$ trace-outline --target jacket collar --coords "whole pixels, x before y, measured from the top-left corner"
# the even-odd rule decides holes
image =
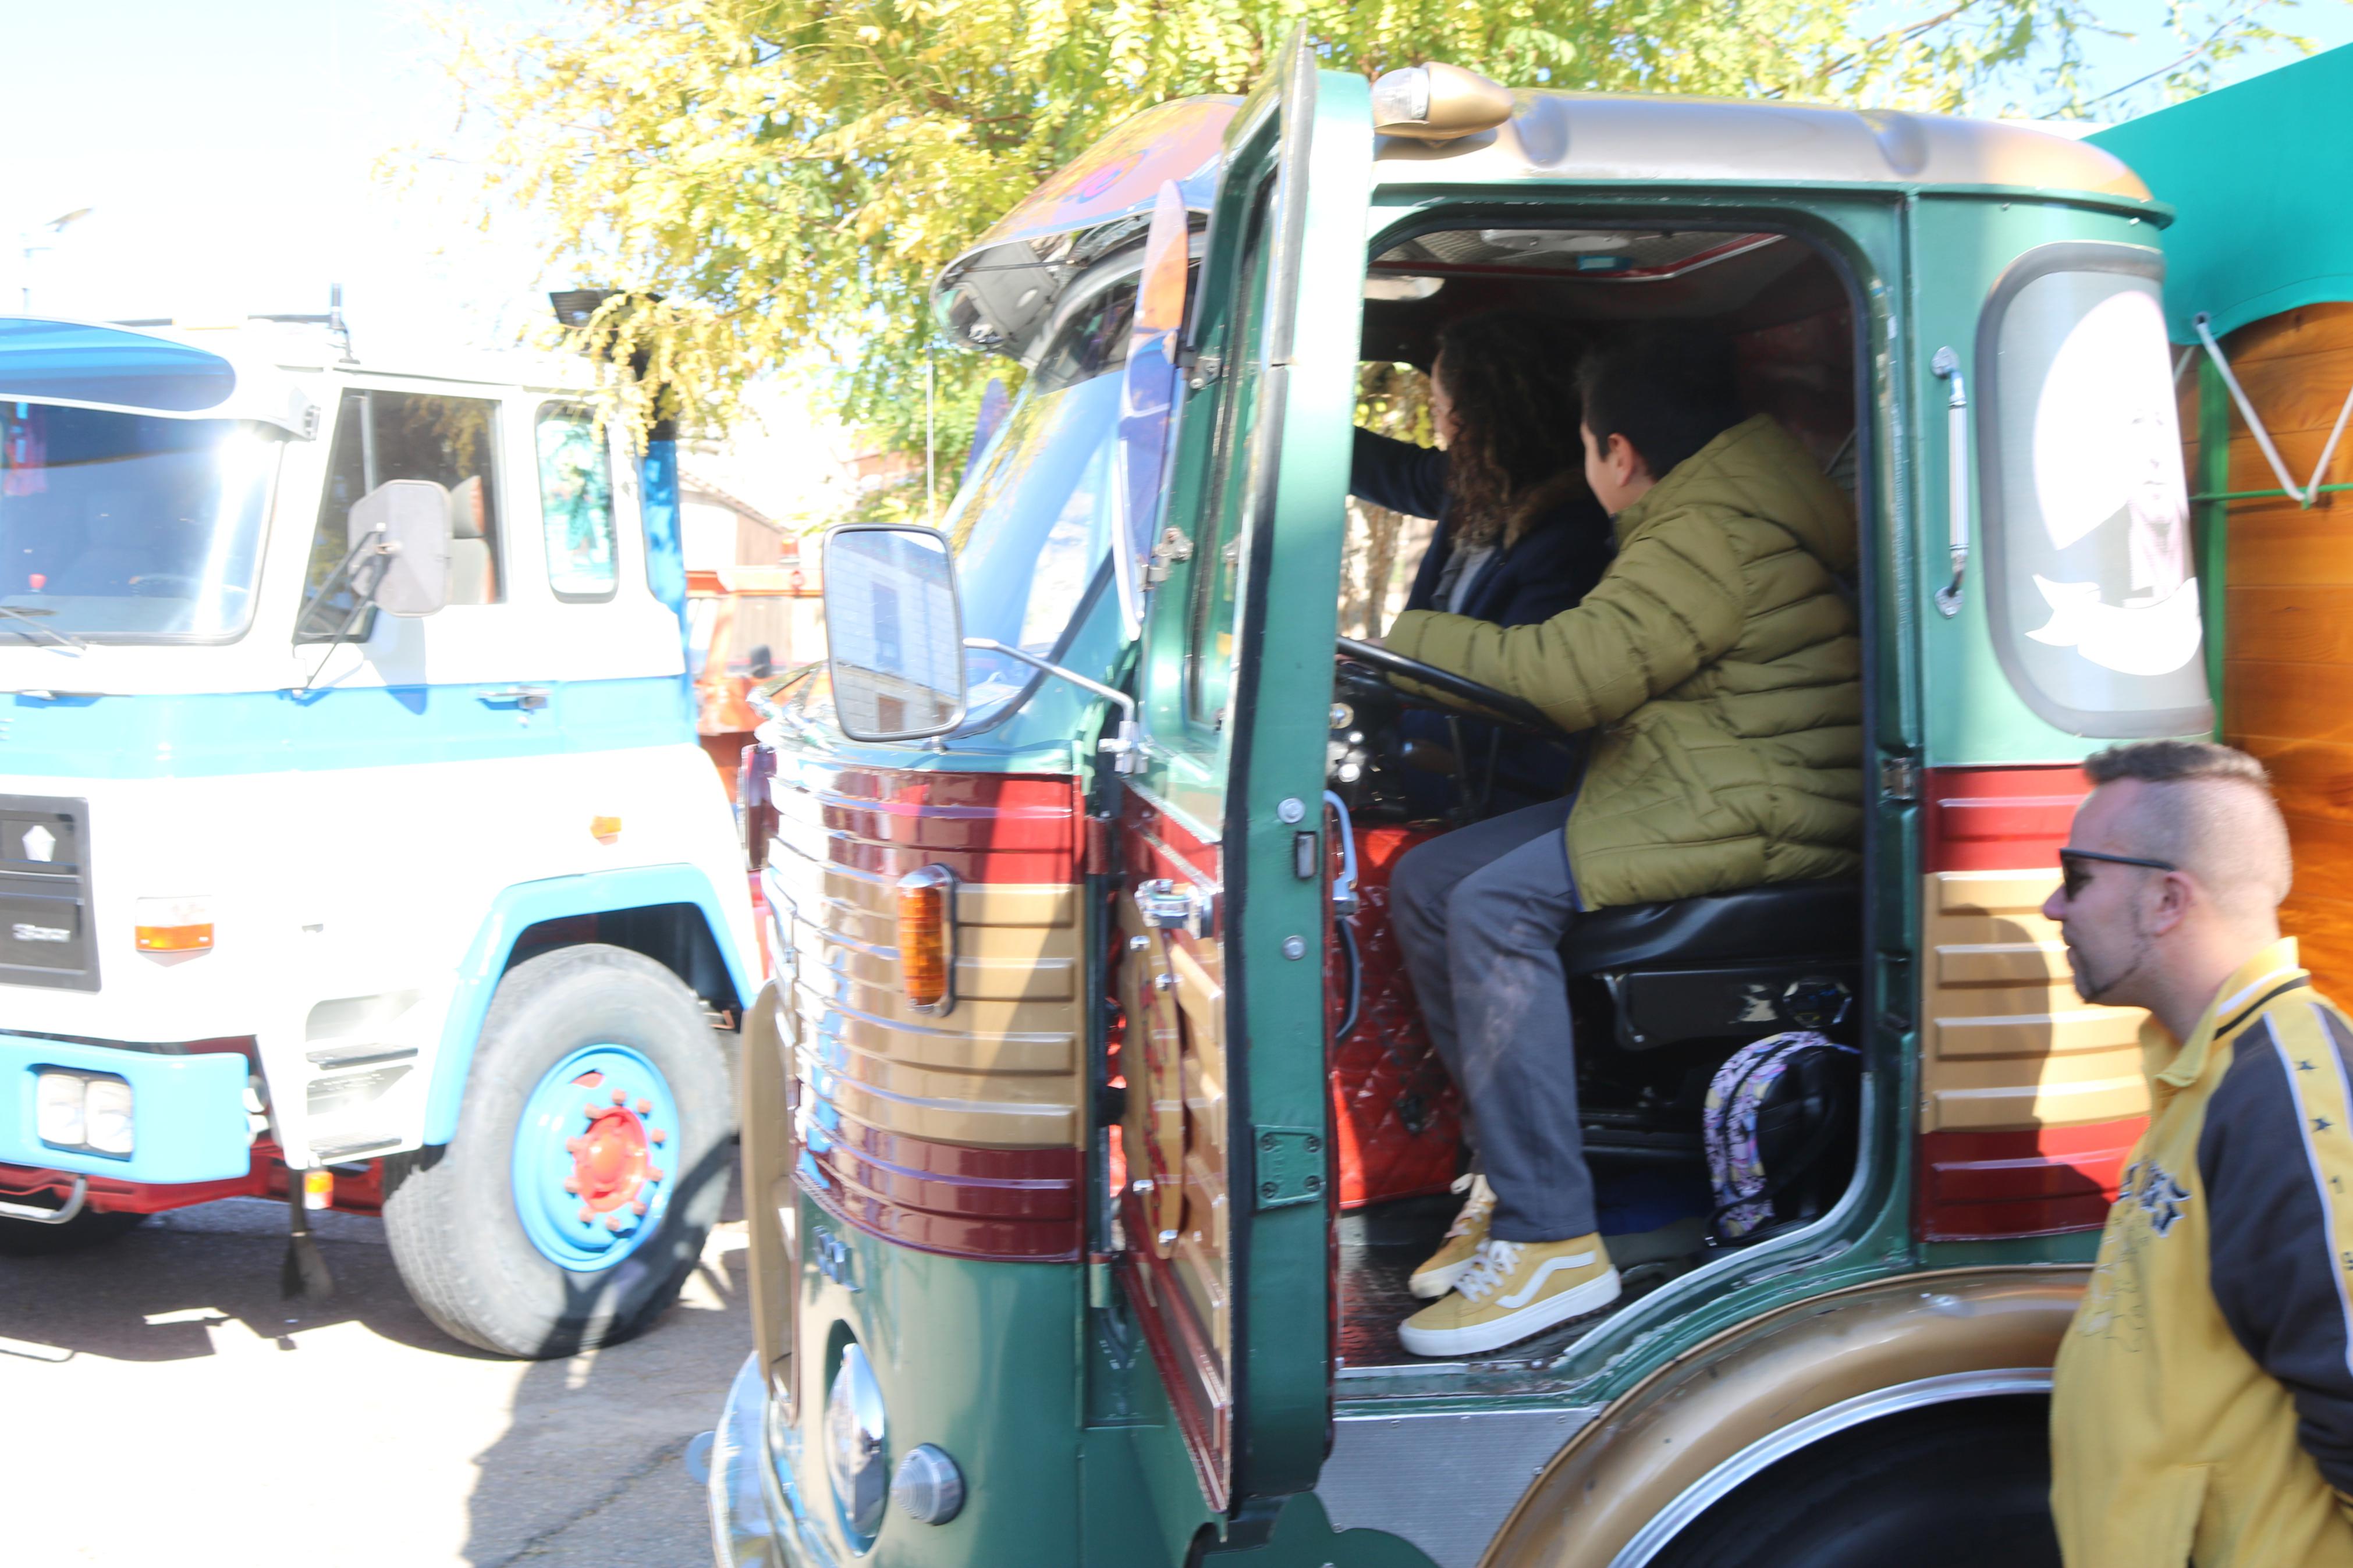
[[[2174,1054],[2169,1065],[2150,1074],[2155,1080],[2176,1089],[2189,1087],[2204,1075],[2215,1039],[2230,1035],[2249,1020],[2272,993],[2284,984],[2305,978],[2295,938],[2282,938],[2255,953],[2223,984],[2188,1038]],[[2141,1042],[2146,1064],[2160,1060],[2171,1038],[2153,1016],[2142,1025]]]

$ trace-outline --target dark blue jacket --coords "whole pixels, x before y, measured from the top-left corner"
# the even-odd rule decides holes
[[[1513,545],[1488,559],[1458,613],[1504,626],[1539,623],[1578,603],[1600,579],[1613,554],[1611,526],[1600,505],[1581,486],[1575,497],[1549,510]],[[1405,609],[1444,609],[1437,601],[1439,582],[1452,548],[1446,492],[1447,454],[1359,429],[1355,432],[1351,489],[1358,498],[1410,516],[1433,518],[1439,523],[1417,572]]]
[[[1573,495],[1544,514],[1508,549],[1500,549],[1483,565],[1457,613],[1505,626],[1539,623],[1579,603],[1607,571],[1615,548],[1609,517],[1588,491],[1579,485]],[[1365,500],[1411,516],[1433,518],[1438,525],[1417,571],[1404,607],[1410,610],[1440,609],[1439,584],[1452,547],[1447,494],[1446,454],[1359,429],[1355,432],[1351,491]],[[1494,809],[1557,798],[1568,786],[1575,759],[1567,748],[1504,731],[1499,743]],[[1405,715],[1406,735],[1451,748],[1454,741],[1444,715],[1417,710]],[[1454,803],[1452,787],[1433,775],[1407,774],[1417,809],[1439,810]],[[1467,718],[1459,721],[1469,763],[1484,757],[1493,740],[1493,727]]]

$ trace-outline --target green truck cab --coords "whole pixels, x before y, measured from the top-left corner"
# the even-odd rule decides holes
[[[1365,83],[1293,48],[1251,97],[1166,104],[1134,120],[1046,185],[942,277],[945,327],[1029,369],[943,530],[842,529],[827,544],[830,668],[777,689],[744,795],[766,891],[778,975],[745,1025],[744,1169],[757,1347],[731,1391],[711,1471],[715,1543],[728,1565],[1260,1564],[1366,1568],[1796,1563],[2052,1561],[2042,1429],[2050,1365],[2147,1103],[2132,1012],[2080,1005],[2043,901],[2091,752],[2119,739],[2213,731],[2161,289],[2163,208],[2111,153],[2026,127],[1783,104],[1519,91],[1436,65]],[[1678,319],[1724,334],[1750,404],[1795,433],[1855,503],[1864,671],[1863,876],[1590,914],[1565,950],[1601,1201],[1642,1218],[1617,1305],[1498,1352],[1429,1362],[1398,1347],[1404,1276],[1445,1226],[1458,1131],[1382,929],[1385,867],[1420,835],[1397,803],[1396,658],[1337,637],[1359,363],[1427,363],[1441,321],[1505,304],[1615,326]],[[1861,1052],[1833,1180],[1777,1223],[1731,1243],[1627,1194],[1706,1187],[1695,1086],[1743,1042],[1807,1023]],[[1438,680],[1453,698],[1512,716],[1510,699]]]

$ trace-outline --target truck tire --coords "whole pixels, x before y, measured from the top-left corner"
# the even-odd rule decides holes
[[[2033,1395],[2007,1395],[1929,1406],[1873,1421],[1824,1439],[1747,1480],[1672,1538],[1650,1563],[1650,1568],[2059,1568],[2060,1557],[2049,1510],[2050,1469],[2047,1401]]]
[[[496,1353],[543,1360],[626,1339],[649,1325],[675,1299],[725,1200],[733,1123],[727,1065],[697,997],[670,971],[635,952],[589,943],[554,951],[518,964],[501,980],[476,1044],[456,1133],[449,1143],[387,1157],[383,1213],[392,1255],[413,1298],[438,1326],[461,1342]]]
[[[148,1216],[140,1213],[84,1211],[60,1226],[0,1217],[0,1256],[14,1257],[59,1256],[86,1250],[114,1241],[143,1223]]]

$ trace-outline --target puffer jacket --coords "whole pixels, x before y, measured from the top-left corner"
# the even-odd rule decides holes
[[[1565,833],[1579,901],[1585,909],[1696,897],[1767,883],[1856,875],[1862,828],[1860,647],[1853,613],[1840,580],[1856,563],[1852,509],[1791,436],[1762,415],[1723,432],[1615,518],[1619,551],[1609,572],[1581,604],[1536,625],[1508,628],[1431,611],[1403,613],[1384,639],[1390,649],[1528,700],[1567,730],[1601,729]]]

